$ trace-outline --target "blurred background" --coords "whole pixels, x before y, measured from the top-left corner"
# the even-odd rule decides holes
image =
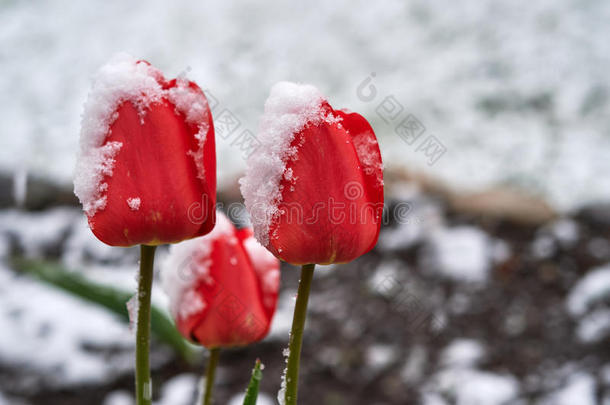
[[[276,2],[217,2],[20,1],[0,0],[0,189],[0,404],[131,404],[133,339],[123,305],[135,289],[138,250],[107,247],[93,237],[71,189],[82,109],[95,71],[116,52],[125,51],[150,62],[171,77],[185,74],[207,91],[216,123],[220,202],[227,204],[242,201],[237,187],[248,153],[256,153],[256,143],[242,144],[244,130],[255,135],[269,88],[280,79],[312,83],[328,96],[331,105],[361,112],[376,130],[385,164],[387,215],[377,248],[355,262],[316,271],[305,340],[300,400],[305,404],[545,405],[610,404],[610,89],[607,78],[610,67],[610,3],[602,1],[392,1],[375,3],[358,1],[284,3]],[[298,278],[296,269],[284,266],[279,307],[269,337],[257,345],[223,353],[217,383],[217,404],[238,404],[256,356],[267,365],[259,405],[275,404]],[[155,404],[193,404],[205,353],[186,345],[172,333],[164,292],[154,289],[154,301],[158,311],[152,355]]]

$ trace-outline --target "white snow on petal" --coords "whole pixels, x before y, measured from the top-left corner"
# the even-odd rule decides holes
[[[188,80],[179,77],[176,81],[176,86],[168,90],[168,98],[176,107],[176,111],[184,114],[187,123],[198,127],[198,131],[195,137],[198,144],[197,150],[187,152],[194,159],[198,172],[198,178],[205,179],[205,173],[203,159],[203,151],[207,133],[209,129],[208,118],[208,113],[209,109],[207,101],[203,93],[190,87]]]
[[[253,225],[255,236],[263,246],[267,246],[269,242],[269,228],[271,223],[279,214],[278,206],[282,198],[280,184],[282,177],[286,176],[292,180],[292,173],[285,172],[287,162],[296,157],[297,149],[292,143],[296,134],[307,125],[317,125],[324,121],[329,122],[338,122],[338,118],[331,115],[326,115],[321,107],[325,99],[321,92],[311,85],[299,84],[287,82],[279,82],[272,87],[270,95],[265,104],[265,109],[260,125],[258,137],[260,144],[257,153],[251,154],[248,160],[245,176],[240,179],[241,191]]]
[[[574,316],[582,316],[587,310],[592,303],[610,295],[610,263],[606,265],[592,270],[579,280],[569,293],[566,304],[569,312]]]
[[[359,160],[363,167],[365,174],[370,175],[377,174],[376,180],[380,186],[384,185],[382,176],[383,166],[380,155],[378,151],[378,141],[373,137],[359,136],[353,138],[353,140]]]
[[[102,146],[94,147],[87,150],[82,150],[78,158],[74,183],[74,187],[75,193],[79,199],[87,216],[93,216],[98,210],[102,210],[106,207],[107,200],[105,193],[108,187],[107,183],[102,180],[107,176],[112,176],[115,161],[115,157],[123,145],[121,142],[110,142]]]
[[[214,229],[209,234],[196,238],[184,241],[178,244],[171,245],[167,257],[162,261],[161,280],[163,289],[168,296],[170,304],[170,311],[175,318],[188,316],[205,308],[206,303],[199,296],[191,291],[202,281],[211,286],[214,282],[209,273],[210,258],[213,242],[219,238],[226,238],[234,235],[235,229],[233,225],[225,215],[218,210]]]
[[[127,203],[131,210],[135,211],[139,210],[141,203],[141,199],[136,197],[134,198],[129,198],[127,199]]]
[[[273,297],[278,294],[280,278],[279,260],[264,247],[252,236],[247,238],[243,241],[243,245],[253,265],[254,269],[261,284],[264,297],[263,302],[266,307],[273,306],[274,302]]]
[[[176,112],[184,115],[186,122],[197,127],[198,131],[195,136],[198,143],[198,149],[190,152],[194,159],[198,170],[198,177],[203,177],[203,147],[208,129],[208,105],[205,97],[202,93],[190,88],[188,80],[181,78],[176,80],[176,86],[165,90],[159,82],[164,80],[161,72],[152,66],[125,53],[118,53],[107,64],[101,67],[95,76],[92,89],[85,104],[81,122],[80,149],[77,160],[74,182],[74,191],[81,202],[84,210],[89,217],[106,207],[105,193],[108,186],[103,179],[112,176],[115,158],[123,145],[119,142],[105,142],[112,124],[118,117],[117,110],[123,102],[130,102],[137,110],[142,121],[151,105],[166,99],[176,106]]]
[[[116,119],[118,115],[116,111],[120,104],[127,101],[131,102],[138,110],[142,116],[150,104],[161,100],[164,92],[157,80],[163,76],[157,69],[143,62],[139,62],[129,54],[121,53],[116,55],[105,65],[100,68],[95,77],[93,87],[85,104],[81,122],[80,151],[77,160],[74,187],[75,193],[83,205],[84,210],[88,216],[94,215],[97,211],[105,208],[106,202],[105,192],[107,188],[107,184],[103,182],[105,176],[111,176],[114,164],[114,159],[123,144],[116,142],[106,143],[106,138],[112,124]]]

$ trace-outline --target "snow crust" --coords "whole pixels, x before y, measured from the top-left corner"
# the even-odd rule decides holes
[[[610,296],[610,264],[597,268],[589,272],[581,279],[577,283],[571,290],[566,303],[568,311],[574,316],[580,316],[584,315],[592,303],[605,297]]]
[[[258,138],[261,145],[248,159],[245,176],[240,179],[241,191],[244,198],[246,207],[250,214],[256,239],[264,246],[268,246],[269,240],[269,227],[272,222],[279,214],[278,206],[282,199],[280,182],[284,176],[293,183],[297,181],[291,172],[286,170],[286,166],[289,161],[296,158],[297,148],[292,143],[296,134],[308,125],[317,125],[323,122],[336,123],[340,119],[323,111],[322,106],[325,98],[318,89],[310,85],[287,82],[279,82],[272,87],[270,95],[265,104],[264,113],[260,123]]]

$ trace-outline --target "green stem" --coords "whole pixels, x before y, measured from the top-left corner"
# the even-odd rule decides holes
[[[219,360],[220,348],[214,348],[210,350],[210,354],[206,371],[205,384],[204,392],[203,405],[211,405],[212,401],[212,394],[216,368]]]
[[[289,352],[285,377],[286,386],[285,393],[285,405],[297,405],[299,368],[302,340],[306,317],[309,294],[314,272],[315,264],[302,265],[301,274],[301,278],[298,289],[289,343]]]
[[[140,271],[138,280],[137,301],[136,345],[136,393],[137,405],[151,405],[152,401],[152,389],[150,373],[149,357],[150,335],[151,293],[153,278],[153,271],[154,257],[156,246],[141,245]]]

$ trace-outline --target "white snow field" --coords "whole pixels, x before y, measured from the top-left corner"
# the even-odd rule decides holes
[[[78,2],[74,1],[4,2],[0,7],[0,59],[2,63],[0,91],[11,96],[1,98],[0,169],[22,180],[25,170],[69,184],[75,166],[80,119],[94,73],[119,50],[149,61],[170,77],[186,74],[209,91],[218,137],[220,188],[226,187],[243,172],[245,152],[255,153],[257,143],[243,143],[249,134],[256,134],[264,104],[273,83],[283,80],[310,83],[319,88],[336,108],[346,107],[364,114],[376,128],[387,167],[401,165],[437,175],[456,187],[478,188],[494,184],[517,184],[533,193],[547,196],[559,209],[568,209],[583,202],[610,197],[610,161],[606,156],[610,141],[607,124],[608,90],[610,3],[602,1],[585,2],[545,0],[533,3],[469,0],[457,3],[447,0],[372,3],[347,1],[285,4],[175,1],[169,9],[163,0],[152,0],[143,5],[120,2]],[[400,129],[410,113],[426,130],[417,140]],[[436,138],[438,148],[428,148]]]

